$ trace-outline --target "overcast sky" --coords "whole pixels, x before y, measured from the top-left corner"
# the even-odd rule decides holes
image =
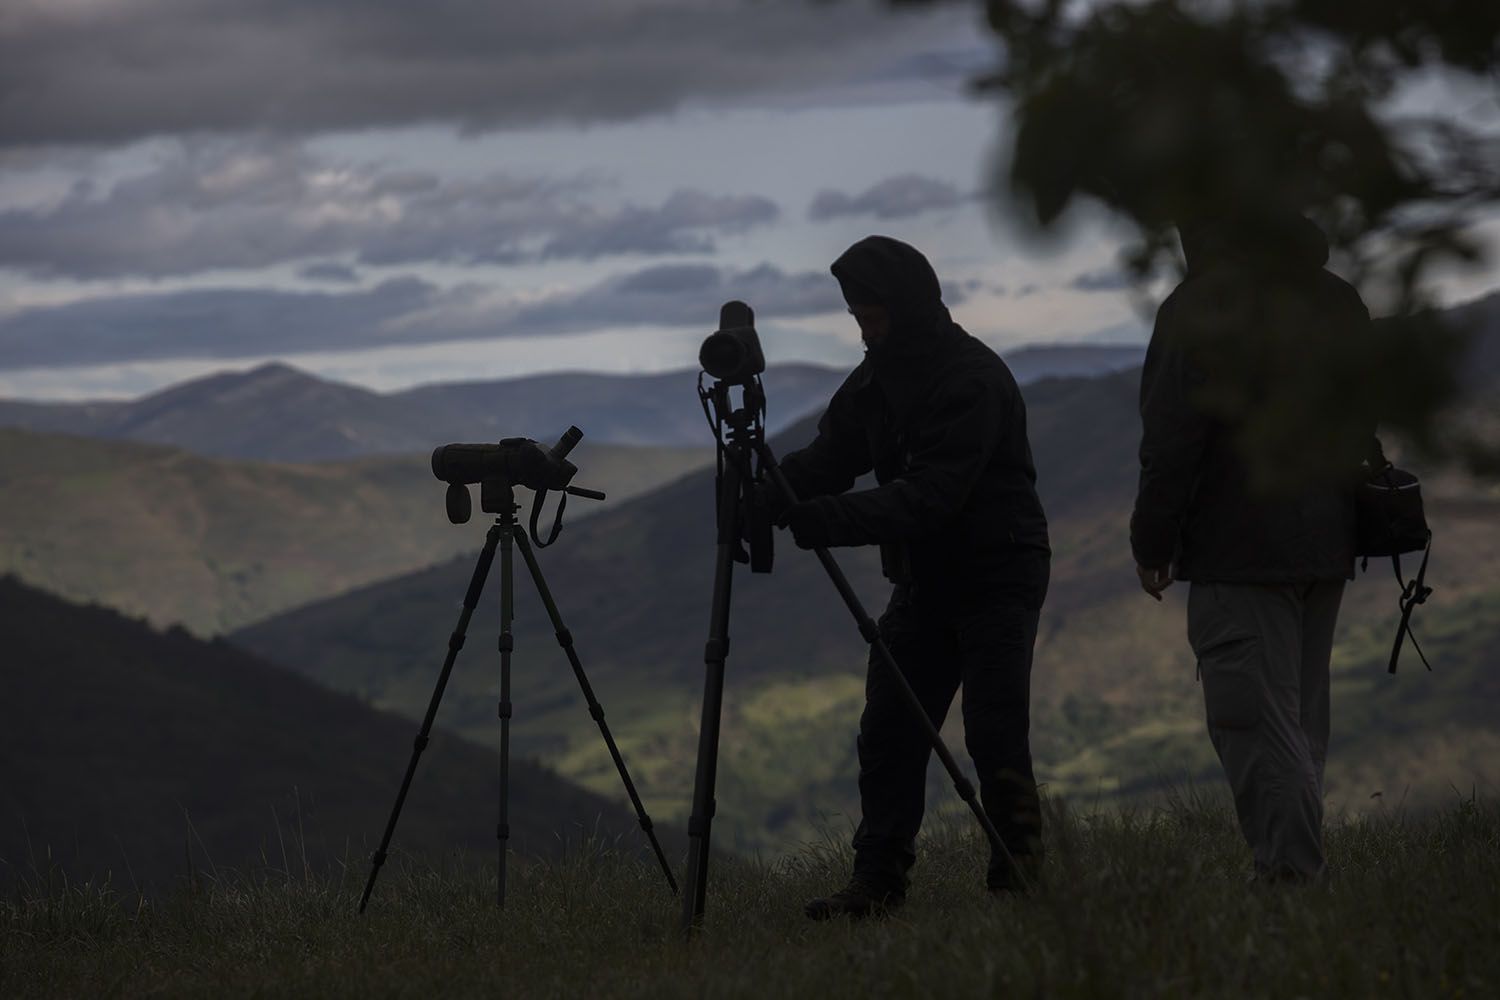
[[[910,241],[932,257],[958,321],[1001,350],[1032,342],[1140,340],[1151,301],[1123,283],[1115,261],[1126,230],[1084,211],[1065,235],[1038,245],[1005,220],[984,193],[1006,125],[998,104],[965,97],[965,83],[993,63],[994,50],[974,7],[962,4],[912,14],[861,0],[503,0],[362,0],[5,0],[0,16],[0,396],[42,398],[130,396],[212,370],[282,359],[317,373],[383,389],[427,381],[516,375],[563,368],[620,371],[690,367],[725,298],[743,298],[755,308],[770,359],[854,364],[859,340],[826,267],[850,242],[877,231]],[[1469,298],[1493,284],[1482,275],[1450,280],[1447,298]]]

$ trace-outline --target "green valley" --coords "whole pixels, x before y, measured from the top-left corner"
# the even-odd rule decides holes
[[[366,584],[441,562],[472,545],[471,535],[446,521],[442,485],[432,477],[426,454],[373,457],[308,465],[208,458],[162,446],[0,428],[0,570],[70,599],[99,602],[162,625],[178,623],[201,635],[216,634]],[[584,444],[573,456],[582,469],[578,482],[610,493],[605,504],[573,501],[569,517],[585,517],[702,465],[710,456],[704,449]]]
[[[1034,448],[1055,544],[1053,583],[1039,641],[1033,685],[1033,740],[1041,781],[1070,800],[1124,802],[1184,781],[1217,783],[1219,774],[1206,736],[1185,628],[1181,585],[1159,606],[1138,591],[1126,541],[1134,472],[1134,375],[1042,382],[1027,390]],[[1387,565],[1377,565],[1348,589],[1335,667],[1335,743],[1328,780],[1332,808],[1358,810],[1383,802],[1432,803],[1500,779],[1500,742],[1483,706],[1495,704],[1494,649],[1500,646],[1500,492],[1460,476],[1432,477],[1431,519],[1439,540],[1430,578],[1438,593],[1418,614],[1415,627],[1437,670],[1427,675],[1409,649],[1399,676],[1384,673],[1396,621],[1397,588]],[[541,559],[611,723],[652,809],[683,819],[692,780],[712,568],[712,476],[697,474],[579,525]],[[864,643],[816,562],[782,536],[774,575],[736,574],[718,800],[725,841],[749,849],[785,851],[827,825],[843,829],[856,809],[854,739],[862,697]],[[290,613],[236,634],[234,640],[316,679],[408,715],[425,705],[472,563],[461,559]],[[518,592],[515,735],[522,749],[603,794],[618,795],[618,780],[528,583]],[[478,741],[493,742],[497,618],[492,595],[475,619],[440,721]],[[874,552],[843,549],[839,557],[873,611],[885,594]],[[805,423],[775,443],[780,452],[811,437]],[[930,797],[946,804],[953,794],[934,769]],[[962,735],[951,718],[946,734],[959,747]]]

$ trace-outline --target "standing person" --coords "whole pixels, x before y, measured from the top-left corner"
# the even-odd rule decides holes
[[[1370,316],[1355,289],[1325,269],[1329,249],[1321,231],[1300,215],[1181,227],[1187,276],[1160,307],[1142,375],[1140,481],[1131,527],[1131,542],[1141,587],[1157,601],[1173,579],[1188,580],[1188,638],[1198,663],[1210,736],[1232,791],[1239,823],[1253,854],[1257,880],[1309,881],[1323,874],[1323,778],[1330,728],[1329,663],[1342,592],[1354,570],[1355,516],[1352,479],[1374,429],[1351,392]]]
[[[978,771],[981,800],[1013,858],[1034,871],[1042,852],[1041,816],[1029,745],[1029,687],[1033,648],[1048,581],[1050,549],[1026,431],[1026,409],[1012,374],[997,355],[951,320],[930,262],[913,247],[888,237],[872,236],[851,246],[831,267],[861,332],[867,355],[834,395],[810,445],[785,457],[780,465],[802,501],[779,516],[801,548],[877,544],[894,593],[878,627],[901,669],[938,727],[961,685],[967,748]],[[925,777],[932,746],[884,666],[871,656],[857,746],[862,819],[853,838],[854,872],[846,888],[806,904],[812,919],[880,913],[904,901],[925,803]],[[995,892],[1021,888],[1027,881],[1000,856],[991,856],[986,881]],[[857,477],[874,470],[877,487],[850,492]]]

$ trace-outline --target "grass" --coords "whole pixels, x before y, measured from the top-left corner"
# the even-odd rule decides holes
[[[649,996],[653,997],[1246,996],[1493,996],[1500,987],[1500,806],[1469,798],[1425,816],[1395,812],[1333,822],[1326,838],[1334,873],[1325,887],[1271,890],[1244,884],[1245,850],[1223,803],[1181,795],[1152,810],[1079,814],[1049,806],[1050,853],[1043,888],[1031,899],[990,899],[980,890],[981,844],[963,817],[943,816],[930,823],[909,903],[887,922],[811,924],[801,916],[801,901],[842,881],[850,862],[843,835],[829,836],[775,862],[715,859],[706,932],[689,944],[680,935],[678,906],[653,865],[604,843],[554,862],[513,863],[509,906],[497,913],[490,865],[454,861],[431,868],[408,859],[388,865],[365,917],[354,913],[365,870],[362,861],[330,876],[276,872],[194,879],[169,898],[152,903],[99,886],[70,886],[35,877],[0,907],[0,994],[7,996]]]

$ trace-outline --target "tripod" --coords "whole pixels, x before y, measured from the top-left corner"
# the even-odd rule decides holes
[[[729,385],[721,379],[703,394],[705,410],[712,404],[719,418],[714,428],[719,439],[720,467],[718,486],[717,556],[708,641],[704,652],[707,669],[695,783],[689,826],[689,854],[683,910],[683,929],[690,934],[702,926],[706,904],[707,872],[712,818],[716,810],[715,787],[725,670],[728,651],[733,564],[740,537],[740,525],[746,523],[755,479],[752,458],[789,506],[799,500],[764,438],[763,418],[764,395],[757,379],[744,385],[745,404],[736,410],[730,407]],[[963,773],[913,689],[900,670],[875,621],[867,613],[840,567],[825,547],[812,550],[857,623],[859,633],[872,648],[878,661],[890,674],[952,780],[956,791],[973,812],[992,848],[1025,881],[992,821],[982,809],[974,785]],[[756,528],[751,525],[753,567]]]
[[[622,780],[640,824],[674,893],[678,887],[652,825],[606,722],[604,709],[596,698],[542,572],[524,528],[518,523],[514,489],[510,483],[485,481],[482,485],[482,510],[499,515],[488,532],[472,576],[456,628],[449,639],[447,653],[379,847],[372,859],[372,867],[358,909],[363,914],[383,863],[387,860],[389,846],[421,755],[427,746],[436,714],[458,654],[464,645],[469,622],[476,608],[498,547],[501,561],[501,629],[498,646],[501,660],[501,685],[498,711],[501,727],[499,798],[497,906],[504,907],[507,883],[507,852],[510,835],[508,801],[509,785],[509,733],[513,709],[510,699],[511,663],[513,651],[513,550],[518,547],[562,647]],[[567,486],[567,493],[599,499],[604,495]]]

